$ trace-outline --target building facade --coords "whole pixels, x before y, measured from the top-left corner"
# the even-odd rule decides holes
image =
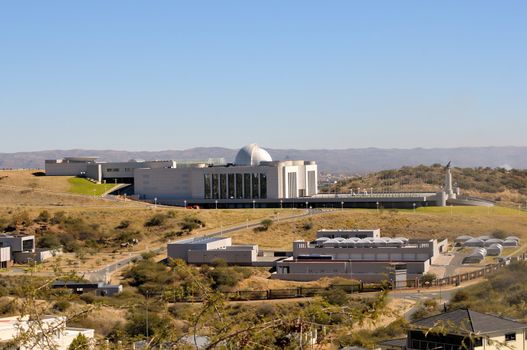
[[[258,252],[258,245],[232,245],[232,241],[230,237],[201,237],[188,239],[172,242],[167,244],[167,257],[174,259],[180,259],[190,264],[210,264],[220,259],[229,264],[238,265],[251,266],[257,260]]]
[[[223,202],[234,201],[239,202],[256,200],[297,198],[313,196],[318,193],[318,184],[317,166],[314,161],[293,160],[281,161],[273,161],[267,152],[253,143],[244,147],[238,153],[234,162],[223,166],[211,166],[207,164],[197,164],[191,167],[181,168],[161,168],[157,169],[149,168],[137,169],[134,174],[135,193],[140,199],[175,200],[197,200],[214,201],[218,200]]]
[[[390,277],[394,270],[394,265],[405,265],[398,268],[398,280],[402,279],[401,274],[404,269],[408,280],[418,278],[427,272],[438,256],[440,252],[446,250],[447,240],[439,241],[432,239],[427,240],[417,239],[372,237],[380,235],[380,230],[322,230],[317,233],[317,240],[310,242],[300,240],[293,242],[293,256],[276,263],[276,272],[271,278],[288,280],[305,281],[317,280],[323,277],[344,277],[367,282],[374,282],[389,281]],[[370,235],[365,238],[361,238],[357,236]]]

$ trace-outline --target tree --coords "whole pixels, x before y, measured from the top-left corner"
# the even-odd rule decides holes
[[[438,278],[437,277],[436,274],[429,272],[425,274],[421,277],[421,283],[424,285],[429,285],[434,281]]]
[[[81,333],[79,333],[77,337],[73,340],[71,344],[69,345],[68,350],[90,350],[90,343],[87,337],[85,336]]]

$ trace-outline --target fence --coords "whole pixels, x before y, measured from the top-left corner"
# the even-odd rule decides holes
[[[224,292],[223,294],[227,300],[234,301],[265,300],[279,299],[302,298],[318,296],[322,295],[331,290],[340,289],[349,294],[358,293],[377,292],[391,288],[390,283],[361,283],[332,285],[328,287],[303,287],[284,289],[254,290],[245,290],[229,292]],[[407,288],[442,286],[454,285],[458,286],[462,283],[479,278],[483,277],[509,265],[511,262],[527,260],[527,253],[518,256],[509,258],[496,264],[487,265],[483,269],[433,280],[427,284],[425,281],[417,279],[407,281]],[[204,299],[199,295],[190,295],[182,297],[171,295],[171,291],[166,291],[163,295],[171,302],[200,302]]]
[[[234,301],[265,300],[280,299],[301,298],[312,297],[322,295],[331,290],[339,289],[349,294],[371,292],[377,292],[387,288],[388,286],[381,284],[372,284],[359,283],[355,284],[331,285],[328,287],[303,287],[284,289],[254,290],[245,290],[230,292],[224,292],[223,294],[227,300]],[[199,302],[203,301],[202,297],[198,295],[192,295],[181,297],[173,296],[172,297],[168,291],[165,295],[169,301],[176,302]]]
[[[522,254],[514,257],[507,258],[507,260],[501,261],[495,264],[491,264],[487,265],[481,269],[461,274],[450,276],[434,280],[428,283],[418,279],[414,280],[407,280],[407,286],[409,288],[421,287],[428,286],[426,287],[435,286],[445,286],[452,285],[459,286],[461,283],[483,277],[500,269],[507,266],[512,262],[516,262],[523,261],[527,260],[527,252]]]

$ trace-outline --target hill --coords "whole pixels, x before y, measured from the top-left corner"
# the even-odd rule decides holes
[[[431,165],[435,163],[445,164],[450,160],[456,165],[462,167],[499,167],[527,169],[527,147],[466,147],[462,148],[445,148],[383,149],[375,148],[353,149],[313,149],[307,150],[266,148],[274,159],[296,159],[315,160],[319,165],[319,171],[326,173],[341,174],[364,174],[370,172],[422,164]],[[55,150],[12,153],[0,153],[0,168],[43,168],[45,159],[54,159],[66,156],[99,156],[102,161],[125,161],[133,158],[138,159],[179,159],[183,160],[224,157],[228,161],[232,161],[238,149],[214,147],[200,147],[183,150],[145,151],[85,150],[78,149],[70,150]]]
[[[508,170],[501,168],[467,168],[453,167],[452,172],[454,183],[461,188],[462,194],[476,196],[507,204],[518,204],[525,205],[527,198],[527,171],[514,169]],[[377,191],[437,191],[444,182],[444,167],[438,163],[431,166],[402,167],[396,170],[385,170],[363,176],[344,179],[331,187],[330,192],[349,193],[352,189],[356,192],[358,188]],[[321,191],[328,191],[327,187]]]

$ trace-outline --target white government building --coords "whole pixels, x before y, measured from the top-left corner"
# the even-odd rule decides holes
[[[234,163],[218,166],[212,166],[204,163],[184,168],[173,167],[159,168],[146,168],[136,169],[134,173],[134,192],[140,199],[177,200],[191,200],[195,199],[216,200],[235,200],[239,202],[256,200],[308,197],[318,193],[317,164],[313,161],[295,160],[273,161],[268,152],[255,144],[251,144],[240,149],[235,158]]]
[[[274,161],[267,151],[255,144],[251,144],[240,149],[232,163],[225,163],[224,158],[190,161],[151,161],[131,160],[127,162],[98,162],[96,157],[71,157],[54,160],[46,160],[45,165],[46,174],[53,176],[83,176],[98,182],[133,183],[133,194],[137,199],[155,201],[161,203],[181,205],[187,203],[213,204],[217,201],[221,204],[235,203],[241,206],[253,205],[255,201],[264,206],[266,202],[314,196],[318,193],[318,171],[315,161],[294,160]]]

